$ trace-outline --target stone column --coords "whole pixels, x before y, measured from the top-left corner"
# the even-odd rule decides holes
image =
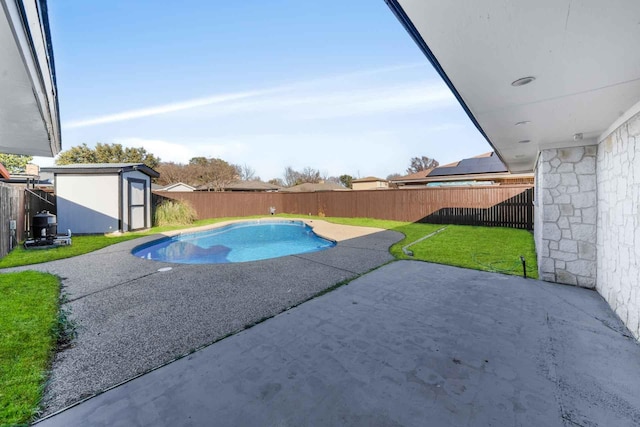
[[[537,217],[535,234],[540,278],[547,281],[576,285],[593,289],[596,284],[596,228],[597,206],[596,183],[596,165],[597,145],[542,150],[536,172]]]

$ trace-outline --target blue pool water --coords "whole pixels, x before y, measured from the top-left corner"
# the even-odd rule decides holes
[[[192,264],[233,263],[267,259],[296,254],[315,252],[335,246],[335,242],[330,241],[317,236],[309,226],[300,221],[262,221],[256,221],[236,223],[215,229],[157,240],[134,248],[132,252],[137,257],[154,260],[177,263]]]

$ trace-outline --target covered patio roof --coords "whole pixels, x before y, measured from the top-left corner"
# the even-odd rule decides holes
[[[54,61],[49,31],[46,4],[45,0],[0,0],[0,153],[32,155],[51,157],[57,154],[61,149],[60,130],[56,89]]]
[[[539,151],[544,149],[595,144],[613,123],[640,100],[640,50],[636,47],[640,36],[640,3],[632,0],[598,1],[544,0],[533,2],[508,2],[500,0],[464,0],[453,2],[434,0],[385,0],[454,93],[476,126],[498,153],[511,172],[525,172],[533,169]]]

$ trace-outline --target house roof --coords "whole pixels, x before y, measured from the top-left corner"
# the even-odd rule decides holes
[[[392,182],[398,183],[411,182],[423,182],[455,180],[464,179],[480,179],[503,178],[513,176],[494,152],[488,152],[474,157],[450,163],[446,165],[435,168],[422,171],[392,180]],[[517,174],[518,177],[530,177],[531,174]]]
[[[451,166],[450,165],[440,166],[431,170],[428,174],[429,177],[441,176],[460,175],[478,174],[507,172],[508,170],[504,164],[495,153],[489,153],[489,155],[484,155],[466,159],[464,159]]]
[[[55,174],[98,174],[111,173],[128,172],[136,170],[141,172],[151,177],[158,177],[160,173],[142,163],[97,163],[95,164],[78,164],[62,165],[50,167],[45,167],[41,168],[41,171],[46,172],[52,172]]]
[[[190,191],[194,191],[196,188],[187,184],[180,182],[176,183],[174,183],[163,186],[155,184],[152,184],[152,189],[158,191],[167,191],[173,188],[178,186],[182,186],[186,187],[190,189]]]
[[[278,190],[282,187],[268,183],[260,181],[238,181],[229,184],[223,188],[226,190],[245,191],[265,191]]]
[[[226,191],[271,191],[278,190],[282,187],[268,183],[260,181],[236,181],[231,183],[224,185],[222,189]],[[215,187],[210,184],[202,184],[195,189],[198,190],[207,190]]]
[[[279,191],[284,192],[309,192],[332,191],[350,191],[350,189],[346,188],[339,184],[328,182],[323,183],[305,183],[288,188],[284,188]]]
[[[533,2],[506,2],[502,0],[466,0],[461,3],[436,0],[385,0],[450,89],[479,131],[495,149],[511,172],[527,172],[533,169],[539,150],[595,144],[608,136],[621,114],[640,111],[640,50],[636,47],[640,36],[640,2],[628,1],[606,2],[595,0],[576,1],[541,0]],[[534,77],[528,84],[522,84],[525,77]]]
[[[397,181],[410,180],[421,179],[426,178],[433,169],[433,168],[424,170],[415,173],[404,176],[390,180],[393,182]]]
[[[387,182],[387,180],[385,179],[372,176],[368,176],[370,177],[361,178],[352,180],[352,183],[376,182],[378,181]]]

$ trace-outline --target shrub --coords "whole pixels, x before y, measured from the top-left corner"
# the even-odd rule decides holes
[[[196,211],[190,203],[183,201],[177,201],[165,200],[157,207],[154,216],[154,225],[158,226],[175,225],[189,225],[197,219],[197,215]]]

